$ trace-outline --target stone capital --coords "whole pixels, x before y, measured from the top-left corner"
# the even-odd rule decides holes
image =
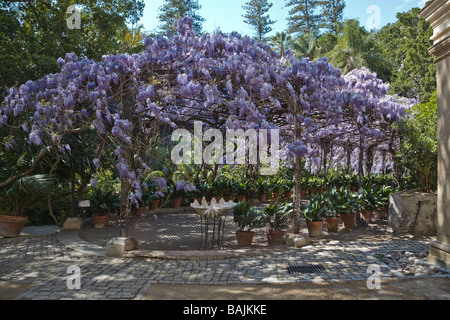
[[[433,34],[431,38],[433,42],[433,46],[429,50],[430,53],[436,56],[436,63],[449,56],[450,56],[450,0],[435,0],[428,3],[420,12],[420,16],[424,18],[430,24],[433,29]]]

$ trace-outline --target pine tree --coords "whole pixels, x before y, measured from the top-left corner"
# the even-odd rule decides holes
[[[317,8],[323,1],[311,0],[287,0],[286,7],[290,7],[288,21],[288,31],[289,33],[314,34],[317,32],[320,26],[321,18],[320,14],[317,13]]]
[[[337,35],[339,32],[343,17],[343,12],[346,6],[345,1],[343,0],[328,0],[326,1],[322,1],[321,6],[322,4],[322,10],[321,14],[322,16],[322,22],[321,27],[325,28]]]
[[[244,22],[252,27],[256,32],[257,40],[261,42],[266,40],[264,36],[272,30],[271,25],[277,21],[272,21],[267,13],[273,4],[268,2],[267,0],[249,0],[242,8],[247,11],[243,17],[245,18]]]
[[[201,5],[199,5],[197,0],[164,0],[164,4],[159,8],[158,18],[162,24],[158,27],[170,36],[176,33],[176,29],[174,25],[175,21],[187,15],[191,16],[193,20],[193,28],[197,35],[200,35],[202,32],[202,23],[206,20],[197,13],[201,9]]]

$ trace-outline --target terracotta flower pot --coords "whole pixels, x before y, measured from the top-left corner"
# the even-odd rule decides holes
[[[377,218],[380,219],[385,219],[387,218],[388,206],[384,206],[386,207],[378,208],[376,212],[377,214]]]
[[[317,237],[321,236],[322,232],[323,223],[323,219],[322,221],[306,221],[309,234],[310,237]]]
[[[266,201],[267,198],[267,194],[260,194],[260,200],[262,201]]]
[[[360,214],[361,218],[365,220],[368,224],[371,220],[373,215],[373,210],[360,210]]]
[[[231,196],[225,196],[224,199],[226,202],[230,201],[234,198]]]
[[[344,224],[345,228],[352,228],[354,223],[355,215],[354,213],[349,214],[345,213],[346,214],[340,214],[341,219]]]
[[[272,193],[272,196],[273,200],[277,201],[276,200],[278,199],[279,195],[279,193]]]
[[[24,225],[28,218],[29,217],[19,216],[0,215],[0,236],[7,237],[15,237],[19,236],[22,229]]]
[[[144,206],[140,207],[137,207],[135,210],[135,214],[139,216],[140,216],[146,213],[148,209],[148,207]]]
[[[280,245],[284,244],[284,240],[283,237],[285,233],[284,231],[278,230],[267,230],[266,233],[267,233],[268,243],[270,245]]]
[[[181,206],[182,198],[175,198],[177,199],[173,199],[173,207],[176,208],[180,208]]]
[[[243,195],[238,195],[237,197],[237,201],[240,202],[244,200],[245,198],[245,196]]]
[[[301,190],[301,197],[304,198],[306,191],[307,190]]]
[[[340,217],[326,217],[326,223],[327,231],[330,233],[336,233],[338,230],[341,219]]]
[[[153,210],[154,210],[158,209],[160,200],[152,200],[150,209]]]
[[[254,235],[254,232],[252,231],[236,231],[236,235],[238,244],[238,247],[242,248],[251,246]]]
[[[105,215],[95,215],[95,214],[92,216],[94,224],[94,227],[98,229],[104,228],[109,222],[110,217],[110,213],[109,213]]]
[[[217,203],[218,202],[219,202],[221,198],[220,196],[216,196],[214,197]]]
[[[286,192],[285,194],[285,198],[288,199],[290,199],[292,197],[292,193],[290,192]]]

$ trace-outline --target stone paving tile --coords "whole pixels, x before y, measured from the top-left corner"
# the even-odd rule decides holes
[[[0,239],[0,281],[30,282],[36,285],[20,295],[17,299],[138,299],[152,283],[216,284],[250,283],[254,284],[269,283],[288,283],[310,281],[341,281],[364,280],[369,276],[367,269],[370,264],[380,265],[381,278],[403,277],[376,258],[376,253],[399,250],[420,251],[428,251],[428,242],[417,240],[371,241],[333,241],[322,244],[316,244],[301,248],[269,253],[258,256],[247,256],[214,260],[177,260],[161,261],[149,259],[112,258],[85,255],[67,248],[58,243],[53,235],[7,239]],[[325,267],[325,273],[305,274],[289,274],[286,270],[288,266],[319,264]],[[69,289],[66,282],[72,274],[67,272],[68,268],[75,265],[80,268],[81,289]]]

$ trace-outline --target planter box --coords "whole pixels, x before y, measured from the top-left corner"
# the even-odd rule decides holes
[[[404,192],[394,193],[390,195],[389,203],[387,232],[396,233],[434,234],[437,234],[437,226],[436,222],[437,218],[437,195],[433,193],[425,193],[414,191],[406,191]]]

